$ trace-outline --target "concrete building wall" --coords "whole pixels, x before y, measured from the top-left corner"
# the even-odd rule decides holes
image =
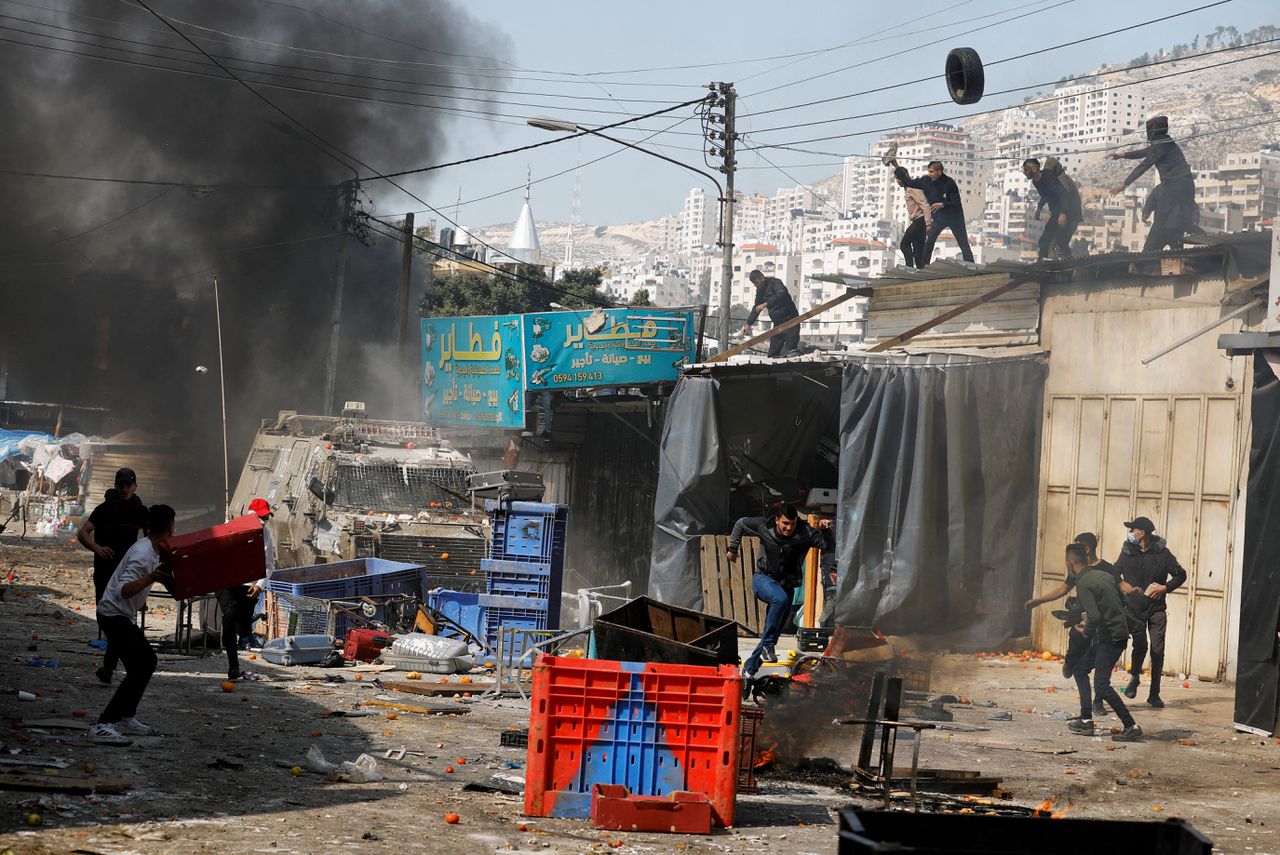
[[[1144,367],[1140,359],[1221,316],[1224,283],[1212,280],[1164,284],[1147,279],[1044,287],[1040,345],[1050,353],[1044,408],[1036,580],[1037,593],[1052,588],[1064,579],[1062,549],[1079,531],[1097,532],[1101,557],[1114,561],[1127,534],[1122,522],[1140,514],[1150,517],[1188,573],[1188,584],[1169,595],[1165,672],[1218,679],[1233,673],[1235,652],[1234,604],[1240,571],[1235,546],[1243,499],[1240,490],[1247,462],[1249,360],[1223,360],[1213,334],[1205,335]],[[1063,626],[1042,608],[1033,617],[1033,638],[1038,647],[1065,652]],[[1217,331],[1235,332],[1241,324],[1234,320]]]

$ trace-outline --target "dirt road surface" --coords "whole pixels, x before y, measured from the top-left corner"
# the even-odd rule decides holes
[[[120,794],[61,794],[0,789],[0,853],[361,852],[728,852],[787,851],[794,854],[835,852],[837,810],[866,801],[843,789],[764,777],[758,795],[738,797],[738,827],[703,837],[595,831],[588,821],[524,818],[519,794],[465,791],[467,783],[514,788],[526,769],[524,749],[499,747],[502,730],[528,726],[528,703],[517,699],[479,700],[477,686],[450,678],[457,695],[434,698],[394,693],[395,703],[454,706],[460,715],[395,714],[362,703],[392,694],[352,669],[288,668],[244,661],[265,679],[222,691],[226,661],[217,650],[203,657],[164,653],[138,715],[159,730],[124,747],[85,744],[80,736],[111,696],[93,675],[101,654],[87,643],[95,638],[89,553],[67,544],[36,546],[8,541],[0,546],[0,777],[26,769],[13,761],[55,762],[90,779],[128,778],[130,789]],[[1148,709],[1141,693],[1133,709],[1148,738],[1126,746],[1069,734],[1064,718],[1076,710],[1075,692],[1054,661],[950,655],[935,659],[932,689],[972,701],[946,705],[956,720],[922,738],[922,766],[973,770],[1001,778],[1016,804],[1033,805],[1049,798],[1075,816],[1153,820],[1183,816],[1228,853],[1280,853],[1280,746],[1276,740],[1233,732],[1231,686],[1169,680],[1164,711]],[[335,764],[367,753],[377,760],[383,781],[343,784],[311,772],[293,773],[313,745]],[[175,614],[172,601],[152,600],[146,629],[158,640],[173,632]],[[854,733],[832,728],[821,745],[846,766],[856,751]],[[384,758],[386,749],[411,751],[399,762]],[[38,724],[51,719],[70,722],[72,729]],[[376,712],[365,717],[337,717],[334,712]],[[34,701],[18,701],[16,689],[38,695]],[[37,667],[31,660],[53,660],[59,667]]]

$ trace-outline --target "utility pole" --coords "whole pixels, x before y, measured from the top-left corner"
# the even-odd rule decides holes
[[[405,417],[403,402],[409,385],[405,373],[408,363],[407,349],[409,334],[409,308],[411,269],[414,239],[414,213],[409,211],[404,218],[404,239],[400,288],[396,327],[397,331],[397,359],[395,406],[398,417]]]
[[[353,179],[339,185],[343,206],[340,224],[341,229],[335,277],[335,290],[331,321],[331,326],[324,395],[324,415],[335,414],[334,401],[342,305],[344,288],[348,239],[358,183]]]
[[[713,113],[709,114],[713,123],[724,122],[724,131],[711,131],[712,144],[709,154],[722,157],[722,164],[718,169],[726,175],[724,196],[721,200],[720,238],[718,242],[722,252],[721,289],[720,297],[719,352],[723,353],[727,348],[732,329],[732,322],[730,318],[731,296],[733,281],[733,230],[734,208],[735,144],[736,140],[735,119],[736,93],[731,83],[714,83],[709,86],[718,96],[714,103],[714,108],[724,108],[723,116]],[[714,142],[719,139],[723,141],[719,146]]]

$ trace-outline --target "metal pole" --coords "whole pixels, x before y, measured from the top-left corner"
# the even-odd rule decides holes
[[[406,391],[406,387],[404,371],[407,366],[407,353],[410,285],[414,235],[414,213],[410,212],[405,215],[403,230],[405,236],[404,241],[397,321],[397,358],[395,406],[399,417],[405,417],[403,402]]]
[[[220,302],[217,276],[213,275],[213,282],[218,349],[219,374],[222,424],[224,475],[224,521],[230,521],[229,486],[229,458],[227,424],[225,396],[225,376],[223,358],[223,347],[220,314]]]
[[[343,196],[343,209],[340,240],[335,277],[335,291],[331,321],[331,326],[324,395],[323,415],[334,415],[334,400],[340,331],[341,314],[345,277],[348,234],[356,184],[353,180],[341,184]]]
[[[735,109],[736,93],[731,84],[719,84],[725,99],[724,163],[721,170],[726,174],[725,190],[721,204],[721,229],[720,242],[722,250],[719,339],[719,353],[727,350],[732,327],[730,316],[733,275],[733,239],[735,155]]]
[[[1249,303],[1215,320],[1171,344],[1141,360],[1141,364],[1146,365],[1165,355],[1223,324],[1266,304],[1266,298],[1259,297]]]

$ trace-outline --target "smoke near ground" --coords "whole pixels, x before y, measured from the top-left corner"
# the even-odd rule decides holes
[[[63,180],[3,173],[5,204],[0,207],[0,368],[8,370],[5,397],[112,407],[112,429],[184,434],[195,440],[195,463],[218,475],[193,484],[193,502],[218,503],[221,447],[212,276],[220,281],[233,478],[259,420],[283,408],[317,413],[322,403],[338,241],[339,184],[354,172],[310,141],[305,133],[225,75],[152,15],[131,2],[57,2],[45,8],[5,1],[0,6],[0,118],[0,168],[17,171],[181,182],[179,187]],[[421,92],[483,98],[483,92],[435,88],[454,85],[499,91],[507,42],[480,29],[457,2],[394,3],[377,0],[219,0],[155,0],[150,6],[247,80],[278,85],[259,90],[330,143],[382,171],[440,161],[447,135],[473,133],[484,124],[441,111],[360,100],[378,98],[474,110],[492,109],[486,102],[424,97]],[[391,363],[401,244],[379,236],[371,248],[350,240],[336,399],[368,400],[372,415],[387,414],[399,381]],[[394,195],[386,182],[368,182],[360,197],[366,208]]]

